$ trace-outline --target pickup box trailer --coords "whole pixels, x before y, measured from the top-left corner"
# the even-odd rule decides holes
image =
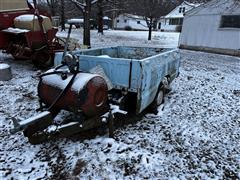
[[[179,49],[150,48],[152,47],[132,47],[116,46],[118,47],[101,48],[85,50],[74,51],[73,54],[79,58],[80,66],[80,70],[84,72],[90,72],[90,70],[97,66],[101,67],[113,86],[113,90],[112,91],[116,90],[125,92],[135,95],[135,99],[130,99],[135,101],[135,108],[137,114],[139,114],[153,102],[156,97],[158,92],[162,85],[168,83],[168,86],[179,73],[180,59]],[[62,53],[56,53],[54,62],[55,66],[61,64],[62,57]],[[129,104],[134,104],[132,102]],[[167,79],[167,82],[164,81]]]
[[[152,48],[146,47],[131,47],[117,46],[119,47],[102,48],[83,50],[79,50],[71,52],[56,53],[54,61],[56,67],[41,75],[38,87],[38,94],[40,102],[40,109],[42,113],[28,119],[19,122],[13,118],[14,126],[12,133],[14,133],[22,130],[31,143],[35,144],[52,138],[61,137],[66,137],[94,128],[101,126],[105,123],[108,123],[109,133],[112,137],[113,131],[114,113],[131,113],[140,114],[149,106],[155,108],[162,103],[165,91],[173,80],[179,73],[180,58],[179,51],[175,49]],[[48,132],[48,127],[55,124],[54,117],[62,110],[66,110],[74,113],[76,118],[58,125],[53,131]]]

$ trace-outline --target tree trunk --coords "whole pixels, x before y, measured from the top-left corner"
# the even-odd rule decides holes
[[[55,2],[52,0],[51,1],[51,15],[54,16],[55,16],[56,12],[55,14]]]
[[[55,12],[54,7],[51,7],[51,15],[54,16],[55,16],[56,13]]]
[[[148,40],[151,40],[152,34],[152,26],[150,25],[149,27]]]
[[[89,48],[91,44],[90,43],[90,20],[91,4],[91,0],[86,0],[86,5],[83,13],[84,15],[84,31],[83,44],[89,46]]]
[[[152,18],[150,18],[150,21],[148,26],[149,30],[148,36],[148,40],[151,40],[152,34],[152,26],[153,22],[152,24]]]
[[[47,4],[51,12],[51,16],[55,16],[56,12],[55,14],[55,6],[54,8],[55,3],[54,0],[48,1],[50,0],[47,0]]]
[[[64,31],[65,31],[65,0],[61,0],[61,30]]]
[[[102,4],[102,0],[99,0],[97,4],[98,8],[98,15],[97,13],[98,17],[98,33],[104,34],[103,33],[103,11]]]

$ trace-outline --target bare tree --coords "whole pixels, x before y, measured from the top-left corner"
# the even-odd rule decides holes
[[[97,17],[98,21],[98,33],[104,34],[103,33],[103,0],[98,0],[97,5],[98,10],[97,14],[98,18]]]
[[[103,28],[104,22],[103,18],[105,13],[110,13],[108,12],[116,11],[116,6],[117,4],[115,0],[98,0],[97,5],[97,15],[98,19],[97,17],[98,25],[98,33],[104,34],[103,33]]]
[[[46,8],[47,10],[51,15],[52,16],[56,16],[58,14],[59,8],[59,4],[57,0],[38,0],[36,1],[38,6],[39,7],[45,10],[46,12]]]
[[[142,16],[146,21],[147,26],[149,30],[148,39],[149,40],[151,40],[153,27],[155,26],[155,24],[160,17],[164,15],[175,6],[174,5],[172,1],[160,0],[129,0],[128,9],[129,12],[132,13]]]
[[[66,22],[65,13],[65,0],[61,0],[60,3],[60,10],[61,24],[61,30],[64,31],[65,31],[65,20]]]
[[[84,29],[83,44],[89,46],[89,48],[91,44],[90,43],[90,21],[91,9],[92,5],[98,2],[98,0],[70,0],[71,2],[75,4],[78,9],[82,12],[84,19]]]
[[[57,5],[58,7],[57,0],[48,0],[46,1],[49,8],[52,16],[55,16],[56,14],[57,8],[56,10]]]

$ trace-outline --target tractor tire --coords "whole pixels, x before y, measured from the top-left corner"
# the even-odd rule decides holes
[[[31,59],[33,63],[37,68],[42,69],[47,69],[53,66],[53,57],[48,51],[44,50],[45,51],[37,51],[32,54]]]

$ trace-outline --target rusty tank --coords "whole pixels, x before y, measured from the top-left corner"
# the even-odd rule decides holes
[[[107,101],[108,99],[108,89],[107,84],[103,78],[97,74],[83,73],[79,72],[76,76],[73,81],[71,87],[67,89],[67,90],[58,102],[55,103],[54,107],[54,111],[62,110],[62,109],[73,112],[77,114],[82,114],[88,118],[100,115],[108,109]],[[63,78],[63,74],[52,74],[42,77],[38,85],[38,94],[40,101],[44,103],[47,107],[51,106],[61,93],[66,87],[70,82],[73,75],[71,74],[65,74]]]

